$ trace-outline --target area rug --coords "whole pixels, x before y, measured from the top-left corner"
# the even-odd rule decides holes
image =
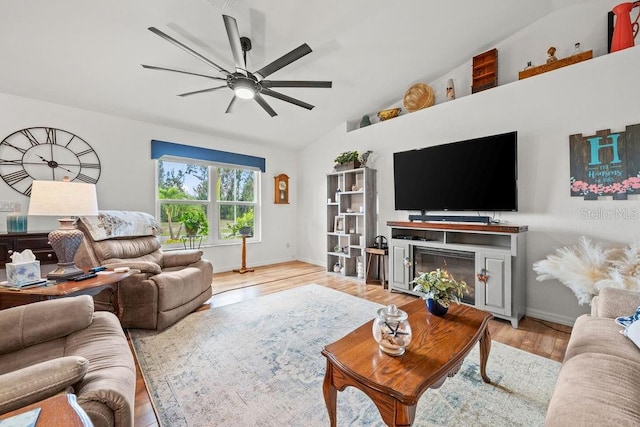
[[[161,425],[165,427],[188,426],[328,426],[329,422],[322,391],[326,360],[320,353],[323,346],[336,340],[373,318],[380,305],[318,285],[308,285],[239,303],[194,313],[162,332],[130,330],[133,346]],[[493,341],[486,371],[493,383],[483,384],[479,374],[477,345],[467,358],[456,376],[447,380],[440,389],[426,391],[419,401],[414,426],[433,426],[483,425],[490,426],[541,426],[561,364]],[[384,426],[377,409],[362,392],[349,387],[338,394],[338,426]]]

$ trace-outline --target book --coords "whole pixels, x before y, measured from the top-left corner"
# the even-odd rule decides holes
[[[44,278],[39,279],[19,284],[13,284],[6,281],[0,282],[0,287],[17,290],[26,289],[36,287],[44,286],[48,286],[55,283],[55,281],[50,281]]]
[[[0,420],[0,427],[35,427],[38,418],[41,410],[41,408],[35,408],[35,409],[16,415],[4,420]]]

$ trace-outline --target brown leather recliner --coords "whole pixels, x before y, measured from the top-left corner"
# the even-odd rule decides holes
[[[89,295],[33,303],[0,311],[0,415],[5,413],[38,402],[61,392],[74,393],[77,397],[77,401],[96,427],[133,427],[136,378],[135,364],[127,340],[117,319],[113,314],[105,312],[94,312],[94,302]]]
[[[189,250],[163,251],[157,235],[159,227],[155,219],[146,213],[125,211],[100,211],[99,217],[82,217],[78,220],[77,227],[86,234],[74,260],[77,266],[84,269],[96,266],[104,266],[111,268],[126,266],[141,271],[120,282],[119,289],[123,314],[121,320],[122,327],[163,330],[198,308],[212,296],[212,285],[213,268],[212,263],[202,258],[203,253],[199,250]],[[106,291],[95,297],[97,306],[101,309],[113,309],[110,303],[111,291]]]

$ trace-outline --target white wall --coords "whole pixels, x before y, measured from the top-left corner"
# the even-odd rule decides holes
[[[150,157],[150,141],[154,139],[228,151],[266,158],[266,173],[262,173],[262,242],[248,245],[247,254],[248,264],[255,266],[295,259],[296,247],[296,197],[291,197],[292,205],[273,205],[273,177],[283,172],[290,176],[291,190],[295,193],[298,183],[296,159],[293,153],[256,144],[237,142],[185,131],[29,99],[0,94],[0,133],[3,137],[23,128],[45,126],[67,130],[81,137],[89,143],[99,155],[102,166],[102,174],[97,184],[99,209],[108,210],[139,210],[154,214],[154,191],[155,163]],[[205,256],[213,262],[216,271],[227,271],[240,266],[241,258],[240,246],[237,242],[228,246],[212,248],[204,248]],[[28,207],[28,199],[0,180],[0,201],[20,202],[25,213]],[[57,228],[57,221],[44,218],[29,218],[29,231],[46,231]],[[0,213],[0,231],[6,231],[5,213]]]
[[[298,237],[298,258],[325,266],[325,174],[330,171],[336,154],[348,150],[374,150],[370,166],[378,170],[378,234],[390,235],[387,220],[406,220],[408,213],[394,211],[392,153],[400,151],[515,130],[519,137],[519,213],[501,213],[502,221],[530,226],[527,236],[527,313],[532,316],[571,325],[577,316],[588,311],[589,307],[579,306],[571,291],[556,281],[538,282],[531,265],[563,246],[575,244],[582,235],[609,242],[628,242],[640,238],[639,218],[620,215],[605,219],[585,219],[584,210],[596,211],[622,208],[628,212],[640,209],[640,196],[632,196],[626,201],[599,200],[589,202],[569,195],[569,135],[579,133],[590,135],[601,129],[624,130],[626,125],[640,123],[640,46],[606,56],[606,14],[618,1],[593,1],[583,6],[564,9],[525,29],[499,45],[501,86],[469,96],[459,97],[469,93],[456,85],[458,99],[347,133],[344,126],[338,127],[299,154],[299,163],[304,170],[298,195],[300,226]],[[517,82],[517,73],[530,59],[538,64],[545,63],[547,46],[557,45],[559,58],[569,55],[576,41],[581,41],[584,50],[593,49],[597,58]],[[471,74],[468,64],[433,83],[443,88],[447,78],[465,81],[460,73]]]

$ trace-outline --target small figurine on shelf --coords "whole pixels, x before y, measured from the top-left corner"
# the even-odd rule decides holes
[[[524,69],[525,70],[527,70],[532,68],[535,66],[533,66],[531,61],[529,61],[528,60],[527,65]]]
[[[446,98],[447,100],[451,100],[455,99],[455,91],[453,79],[448,79],[446,86]]]
[[[556,51],[556,48],[552,46],[548,49],[547,53],[548,55],[547,62],[546,60],[547,64],[557,61],[557,59],[555,55]]]
[[[367,150],[367,151],[361,154],[359,159],[361,164],[361,167],[366,167],[366,165],[370,155],[371,155],[373,151],[371,150]]]
[[[583,52],[582,48],[581,50],[581,45],[578,41],[574,46],[574,50],[572,54],[572,56],[575,55],[577,55]]]

